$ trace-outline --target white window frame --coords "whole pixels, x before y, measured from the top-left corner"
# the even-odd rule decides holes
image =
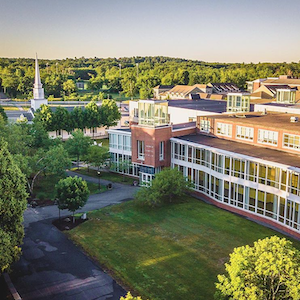
[[[161,141],[159,144],[159,159],[160,161],[164,160],[164,147],[165,149],[164,145],[164,141]]]
[[[232,124],[224,123],[222,123],[218,122],[217,125],[217,134],[223,136],[232,137]]]
[[[278,133],[277,131],[273,131],[261,129],[259,129],[258,132],[258,138],[257,142],[262,144],[266,144],[274,146],[277,146],[278,144]]]
[[[200,120],[200,131],[202,131],[208,133],[210,132],[210,121],[208,120]]]
[[[254,138],[254,128],[252,127],[241,126],[237,125],[236,128],[236,139],[239,139],[253,142]],[[242,130],[245,130],[244,134],[243,134]]]
[[[140,160],[144,160],[145,158],[145,142],[143,141],[137,140],[137,145],[138,159]],[[141,152],[140,150],[141,148]]]
[[[291,149],[295,150],[300,151],[300,136],[298,135],[296,135],[288,133],[283,133],[282,147],[287,149]],[[288,143],[287,147],[285,144],[285,136],[289,136],[293,138],[294,142],[296,138],[299,139],[299,146],[295,146],[295,143],[290,143],[292,144]]]

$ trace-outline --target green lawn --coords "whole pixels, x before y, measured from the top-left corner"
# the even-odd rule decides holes
[[[133,185],[133,182],[139,180],[136,178],[134,178],[115,173],[103,171],[101,171],[100,180],[101,182],[101,179],[109,180],[110,181],[124,184],[129,185]],[[96,170],[90,169],[88,172],[87,168],[83,168],[77,169],[78,168],[73,168],[72,171],[83,175],[87,175],[93,177],[98,178],[98,175]]]
[[[40,176],[36,182],[34,188],[34,194],[37,196],[35,197],[43,200],[48,199],[52,199],[52,201],[55,197],[55,186],[58,181],[62,178],[64,178],[67,176],[48,175],[46,176]],[[95,194],[100,192],[98,184],[87,182],[88,187],[90,191],[90,194]],[[106,186],[101,186],[101,192],[102,192],[107,190]]]
[[[187,196],[186,202],[154,209],[139,208],[133,201],[95,211],[88,214],[90,220],[69,232],[69,236],[78,244],[82,246],[87,253],[95,259],[129,290],[152,300],[158,299],[175,300],[181,299],[196,300],[205,300],[212,299],[215,291],[214,285],[217,274],[224,272],[224,262],[228,261],[229,255],[235,247],[251,244],[258,239],[274,235],[283,236],[272,230],[216,207]],[[294,242],[295,246],[300,250],[300,242]]]

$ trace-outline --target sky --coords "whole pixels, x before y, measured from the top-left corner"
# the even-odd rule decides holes
[[[160,0],[0,0],[0,57],[20,57],[33,58],[37,51],[39,58],[50,59],[58,59],[80,57],[98,57],[165,56],[199,60],[210,62],[298,62],[300,58],[300,0]]]

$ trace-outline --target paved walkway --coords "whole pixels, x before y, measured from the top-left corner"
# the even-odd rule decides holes
[[[56,206],[47,206],[49,207],[29,208],[25,211],[24,216],[25,235],[24,242],[22,247],[23,253],[19,262],[15,264],[11,278],[22,299],[27,300],[31,299],[74,300],[84,299],[117,300],[126,293],[110,276],[105,273],[93,262],[62,233],[51,224],[52,220],[58,217],[58,210]],[[109,191],[99,194],[91,195],[85,207],[79,211],[88,211],[100,208],[109,205],[116,204],[128,199],[132,198],[137,189],[136,187],[113,183],[113,189]],[[98,182],[98,179],[92,178],[85,176],[80,176],[92,182]],[[69,211],[62,211],[62,215],[68,215]],[[70,172],[69,175],[74,175],[74,172]]]

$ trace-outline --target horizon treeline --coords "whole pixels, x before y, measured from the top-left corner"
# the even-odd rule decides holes
[[[300,77],[300,62],[282,63],[212,63],[201,61],[159,56],[151,57],[97,58],[68,58],[60,60],[51,60],[39,59],[40,73],[46,96],[69,98],[76,97],[78,91],[75,84],[76,81],[86,81],[88,90],[99,93],[113,93],[130,97],[138,96],[142,98],[151,98],[153,87],[159,84],[166,85],[172,85],[181,84],[190,85],[214,82],[227,82],[234,83],[245,90],[247,80],[254,80],[258,78],[275,77],[282,75],[289,75],[293,77]],[[27,58],[0,58],[0,90],[12,97],[31,98],[35,70],[34,66],[35,60]]]

